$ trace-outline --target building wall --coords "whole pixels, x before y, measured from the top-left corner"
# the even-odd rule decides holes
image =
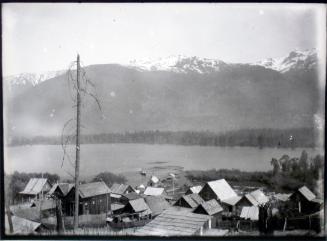
[[[243,198],[236,204],[236,208],[235,209],[236,215],[240,215],[242,211],[242,208],[245,207],[250,207],[254,205],[245,197],[241,197]]]
[[[205,184],[205,185],[199,193],[199,196],[203,198],[206,201],[208,201],[212,199],[216,199],[217,201],[217,196],[213,191],[208,184]]]
[[[80,196],[79,214],[81,215],[94,214],[98,214],[105,213],[110,210],[110,199],[109,194],[103,194],[105,195],[100,195],[88,198],[86,198],[82,199]],[[75,199],[74,195],[71,194],[66,196],[63,201],[63,207],[65,215],[72,216],[73,216],[74,212],[75,203]]]

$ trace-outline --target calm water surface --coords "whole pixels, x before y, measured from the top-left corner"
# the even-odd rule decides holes
[[[116,173],[139,170],[142,168],[149,168],[155,166],[163,166],[172,165],[181,166],[185,169],[205,170],[214,168],[218,169],[223,168],[231,169],[234,168],[247,171],[265,171],[271,169],[270,161],[272,157],[279,158],[285,153],[292,157],[300,157],[303,148],[295,149],[288,149],[266,148],[261,149],[250,147],[220,147],[188,146],[164,145],[130,144],[88,144],[81,146],[81,175],[87,176],[96,174],[100,172],[107,171]],[[4,165],[6,173],[11,173],[16,170],[22,172],[50,172],[65,176],[69,173],[75,173],[72,165],[66,158],[63,163],[63,151],[60,145],[35,145],[33,146],[25,146],[9,147],[5,148],[5,161]],[[305,148],[310,156],[323,153],[316,149],[311,149]],[[72,162],[74,159],[74,149],[72,145],[69,149]]]

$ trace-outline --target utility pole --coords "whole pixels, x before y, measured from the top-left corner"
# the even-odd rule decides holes
[[[81,104],[80,91],[80,57],[78,53],[77,58],[77,74],[76,78],[77,96],[77,114],[76,143],[76,153],[75,174],[75,202],[74,223],[74,230],[78,230],[78,225],[79,205],[79,177],[80,157],[80,108]]]

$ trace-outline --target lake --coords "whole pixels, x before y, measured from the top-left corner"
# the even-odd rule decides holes
[[[272,158],[280,158],[284,153],[292,157],[299,157],[303,149],[307,151],[310,156],[323,153],[316,149],[304,148],[293,149],[275,148],[236,147],[192,146],[162,145],[134,144],[86,144],[81,146],[81,176],[87,177],[105,171],[116,173],[135,171],[161,166],[180,166],[187,170],[205,170],[214,168],[219,169],[223,168],[230,169],[234,168],[246,171],[266,171],[272,169],[270,162]],[[47,172],[56,173],[62,176],[68,176],[67,172],[73,174],[74,170],[72,164],[66,159],[61,168],[63,157],[63,151],[60,145],[35,145],[29,146],[4,147],[5,159],[4,167],[6,173],[12,173],[13,171],[26,172]],[[74,146],[70,146],[68,151],[71,155],[72,163],[74,159]]]

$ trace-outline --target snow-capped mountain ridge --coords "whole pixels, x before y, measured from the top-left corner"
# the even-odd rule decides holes
[[[122,64],[123,67],[127,67],[141,72],[152,71],[167,71],[186,74],[189,73],[208,74],[220,71],[227,66],[235,65],[237,63],[229,63],[216,59],[202,58],[194,56],[191,57],[183,55],[172,55],[165,58],[138,60],[130,61],[127,65]],[[318,62],[317,53],[316,49],[301,51],[297,50],[291,51],[287,56],[276,58],[269,58],[253,63],[248,63],[248,65],[261,66],[265,68],[274,70],[281,73],[296,69],[309,70],[315,68]],[[57,71],[51,71],[40,73],[25,73],[4,77],[4,79],[10,86],[25,85],[30,85],[34,86],[47,80],[58,76],[65,73],[66,70],[61,70]]]
[[[220,60],[216,59],[201,58],[194,56],[190,57],[183,55],[173,55],[165,58],[154,59],[142,60],[136,60],[130,61],[128,67],[136,69],[142,71],[170,71],[179,73],[183,73],[196,72],[202,74],[208,73],[216,71],[219,71],[222,67],[227,65],[226,63]]]
[[[25,85],[29,84],[35,86],[42,82],[47,80],[58,76],[66,72],[64,71],[66,70],[60,70],[56,71],[50,71],[39,73],[22,73],[17,75],[13,75],[4,77],[4,80],[11,85]]]
[[[311,49],[309,50],[301,51],[297,50],[291,51],[287,56],[276,58],[268,58],[264,60],[259,61],[250,65],[257,65],[262,66],[266,68],[272,69],[279,72],[284,73],[290,70],[295,69],[310,69],[314,68],[317,63],[317,54],[316,49]]]

